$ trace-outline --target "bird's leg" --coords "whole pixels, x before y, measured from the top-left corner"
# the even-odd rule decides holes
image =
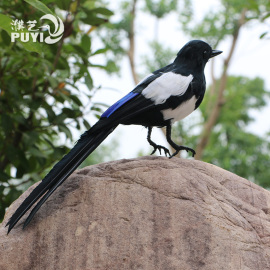
[[[159,151],[161,155],[161,151],[163,148],[166,157],[167,157],[167,153],[170,158],[171,156],[171,155],[169,151],[166,147],[159,145],[158,145],[151,140],[152,127],[148,127],[148,131],[147,140],[152,147],[153,145],[154,150],[152,151],[151,155],[155,153],[158,148]]]
[[[192,148],[189,148],[184,146],[178,145],[172,141],[171,136],[171,124],[170,124],[166,126],[166,138],[168,142],[176,151],[176,152],[171,155],[170,158],[172,158],[172,157],[177,155],[178,154],[180,150],[186,150],[188,153],[188,151],[192,152],[192,156],[194,157],[196,153]]]

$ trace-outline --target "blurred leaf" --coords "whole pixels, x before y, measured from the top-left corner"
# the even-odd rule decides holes
[[[72,139],[72,134],[69,129],[70,128],[68,128],[64,125],[59,125],[59,127],[58,127],[61,132],[64,132],[67,138]]]
[[[74,95],[71,95],[70,97],[78,106],[82,106],[82,103],[78,97]]]
[[[42,51],[42,49],[40,43],[36,42],[37,43],[33,42],[30,38],[28,42],[23,42],[19,39],[16,39],[26,50],[34,52],[41,53]],[[12,19],[6,15],[0,14],[0,28],[4,29],[9,35],[11,37],[13,31],[11,27]],[[29,35],[29,31],[24,28],[20,33],[28,33]]]
[[[93,87],[93,81],[91,77],[89,72],[87,70],[86,72],[85,79],[85,83],[89,90],[91,90]]]
[[[8,46],[9,46],[11,42],[11,38],[10,37],[6,31],[1,31],[1,38],[5,45]]]
[[[1,120],[2,127],[5,132],[5,133],[9,134],[7,133],[11,131],[13,127],[12,120],[10,116],[6,114],[2,114],[1,118],[2,122]]]
[[[29,147],[29,152],[30,152],[32,156],[46,158],[46,155],[40,151],[41,150],[33,147],[31,147],[30,149]]]
[[[83,22],[89,25],[98,26],[102,24],[103,24],[108,21],[108,19],[103,17],[98,16],[96,16],[100,14],[98,14],[92,11],[93,10],[89,10],[86,8],[82,8],[83,12],[77,14],[77,17]]]
[[[101,54],[105,53],[108,49],[109,48],[101,48],[103,49],[99,49],[92,53],[91,55],[93,56],[94,55]]]
[[[85,127],[89,130],[91,127],[89,123],[87,122],[89,121],[83,120],[83,123]]]
[[[270,17],[270,12],[269,11],[263,16],[262,21],[263,21]]]
[[[41,2],[37,0],[23,0],[26,2],[37,9],[46,14],[52,14],[53,16],[53,12],[45,5]]]
[[[5,182],[10,179],[10,176],[4,172],[1,172],[0,170],[0,182]]]
[[[109,9],[100,7],[100,8],[91,9],[90,11],[96,13],[97,13],[108,16],[112,16],[114,13],[110,10]]]
[[[265,38],[263,37],[268,34],[268,30],[267,32],[262,33],[259,38],[261,39]]]
[[[90,51],[91,41],[90,37],[89,36],[85,34],[84,36],[83,34],[81,41],[81,45],[84,51],[87,53]]]

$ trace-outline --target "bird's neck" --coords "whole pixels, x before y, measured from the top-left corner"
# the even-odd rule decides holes
[[[191,61],[188,59],[183,58],[181,55],[179,55],[175,58],[174,63],[174,65],[178,68],[182,70],[184,70],[192,74],[194,73],[198,75],[198,76],[203,75],[204,71],[205,63],[204,63],[201,61],[194,59]]]

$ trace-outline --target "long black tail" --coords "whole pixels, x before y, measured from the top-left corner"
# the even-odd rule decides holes
[[[84,133],[76,144],[67,155],[62,158],[53,168],[46,176],[42,181],[30,194],[23,202],[18,208],[12,216],[6,225],[8,228],[8,234],[16,224],[21,218],[31,207],[36,201],[40,199],[29,215],[24,223],[23,229],[25,228],[42,205],[49,197],[70,175],[101,143],[116,127],[118,125],[112,126],[100,125],[102,128],[99,127],[99,122],[89,130]]]

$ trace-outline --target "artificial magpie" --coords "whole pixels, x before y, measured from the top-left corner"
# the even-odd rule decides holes
[[[35,214],[42,205],[49,197],[70,175],[101,143],[119,124],[130,125],[141,125],[148,128],[147,140],[154,149],[152,155],[157,149],[161,152],[162,150],[171,157],[176,155],[181,150],[191,151],[194,157],[196,151],[187,147],[178,145],[171,140],[171,127],[174,122],[184,118],[198,108],[204,97],[206,85],[204,73],[205,66],[209,59],[222,53],[222,51],[214,50],[205,42],[198,40],[194,40],[187,43],[178,53],[174,62],[160,69],[155,71],[144,79],[129,93],[106,110],[97,123],[82,135],[76,144],[67,155],[62,158],[52,169],[35,189],[29,195],[18,208],[7,223],[9,233],[16,224],[27,211],[38,201],[33,209],[25,221],[23,228],[27,226]],[[176,151],[171,156],[168,149],[163,146],[158,145],[151,140],[152,127],[166,127],[166,137],[168,142]]]

